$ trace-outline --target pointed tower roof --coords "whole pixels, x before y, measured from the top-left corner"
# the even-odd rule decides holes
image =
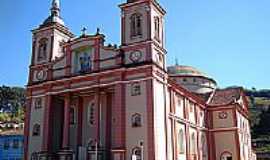
[[[42,25],[47,25],[53,23],[58,23],[64,26],[64,22],[62,18],[60,16],[60,0],[53,0],[51,6],[51,15],[44,21]]]

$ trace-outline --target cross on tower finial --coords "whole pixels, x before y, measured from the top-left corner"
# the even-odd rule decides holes
[[[59,17],[60,15],[60,1],[58,0],[53,0],[52,3],[51,12],[52,16],[56,16]]]
[[[82,35],[85,36],[86,34],[87,28],[85,27],[83,27],[81,31],[82,31]]]

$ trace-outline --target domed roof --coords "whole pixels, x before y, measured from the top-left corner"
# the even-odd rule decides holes
[[[195,68],[190,66],[178,65],[174,65],[176,66],[172,66],[168,67],[168,71],[169,75],[182,76],[200,76],[204,77],[209,78],[207,75]]]

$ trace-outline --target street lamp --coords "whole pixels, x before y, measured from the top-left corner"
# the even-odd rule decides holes
[[[96,160],[98,160],[98,140],[96,140],[95,143],[95,150]]]
[[[141,150],[140,155],[141,159],[140,160],[143,160],[144,158],[144,152],[143,141],[139,141],[140,152]],[[137,150],[133,150],[132,156],[132,160],[138,160],[137,158],[136,151]]]
[[[142,140],[141,142],[140,140],[139,145],[141,149],[141,160],[144,160],[144,146],[142,145],[144,145]]]

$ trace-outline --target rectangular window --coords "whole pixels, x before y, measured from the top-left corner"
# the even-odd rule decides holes
[[[141,87],[139,83],[135,83],[131,85],[131,96],[136,96],[141,95]]]
[[[76,117],[75,119],[76,115],[75,117],[76,114],[75,109],[76,108],[72,107],[70,109],[70,125],[74,125],[76,123],[75,121]]]
[[[94,125],[95,123],[95,104],[94,103],[90,103],[90,104],[87,109],[87,119],[90,125]]]
[[[35,109],[43,108],[42,107],[42,98],[37,98],[35,101]]]

